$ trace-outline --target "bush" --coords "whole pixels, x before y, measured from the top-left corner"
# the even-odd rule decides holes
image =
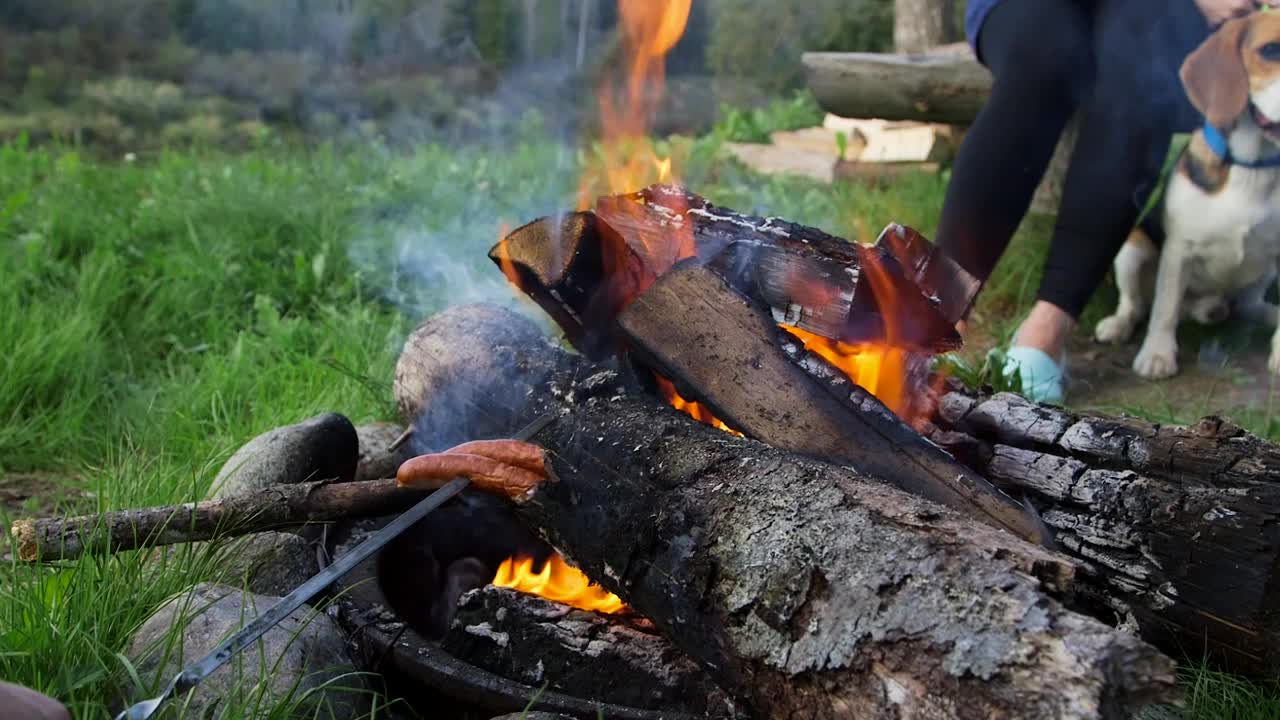
[[[83,95],[90,107],[102,112],[114,115],[127,123],[147,127],[154,127],[175,119],[183,113],[185,98],[181,88],[169,82],[155,82],[127,76],[120,76],[107,80],[84,85]]]
[[[712,9],[712,33],[707,49],[708,67],[717,74],[751,78],[768,92],[779,93],[800,87],[803,79],[801,53],[808,51],[857,51],[880,52],[892,49],[893,0],[715,0]]]

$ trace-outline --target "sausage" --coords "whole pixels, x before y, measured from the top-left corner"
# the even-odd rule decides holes
[[[505,464],[528,470],[542,476],[546,476],[545,456],[542,448],[533,444],[513,439],[498,439],[466,442],[444,451],[448,454],[469,454],[491,458]]]
[[[398,470],[396,479],[399,486],[423,489],[434,489],[440,487],[453,478],[463,476],[469,477],[478,489],[519,501],[523,499],[547,477],[521,467],[506,464],[492,458],[473,454],[447,452],[418,456],[403,463]]]

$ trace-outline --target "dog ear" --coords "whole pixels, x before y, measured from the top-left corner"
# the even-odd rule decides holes
[[[1249,23],[1248,18],[1236,18],[1226,22],[1186,58],[1180,69],[1180,78],[1191,102],[1215,128],[1228,128],[1245,109],[1249,100],[1249,80],[1242,56],[1243,41]]]

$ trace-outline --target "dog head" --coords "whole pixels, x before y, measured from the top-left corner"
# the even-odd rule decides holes
[[[1273,145],[1280,144],[1280,12],[1260,12],[1226,22],[1185,59],[1180,71],[1180,77],[1191,103],[1204,115],[1208,123],[1229,133],[1239,131],[1260,133]]]

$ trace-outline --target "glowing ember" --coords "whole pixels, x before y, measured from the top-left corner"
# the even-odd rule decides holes
[[[905,391],[906,365],[906,352],[885,344],[862,344],[854,345],[832,340],[792,326],[782,325],[780,327],[800,340],[806,349],[820,356],[840,370],[855,383],[874,395],[898,416],[903,418],[909,408]]]
[[[534,571],[534,560],[529,557],[511,558],[504,561],[499,568],[491,584],[539,596],[580,609],[608,613],[618,613],[626,608],[620,598],[597,585],[593,585],[588,577],[579,570],[571,566],[558,554],[553,554],[539,570]]]
[[[742,433],[732,429],[713,415],[706,407],[697,402],[687,400],[678,394],[673,383],[666,379],[659,376],[656,380],[662,395],[675,409],[683,411],[695,419],[738,437],[745,437]]]

